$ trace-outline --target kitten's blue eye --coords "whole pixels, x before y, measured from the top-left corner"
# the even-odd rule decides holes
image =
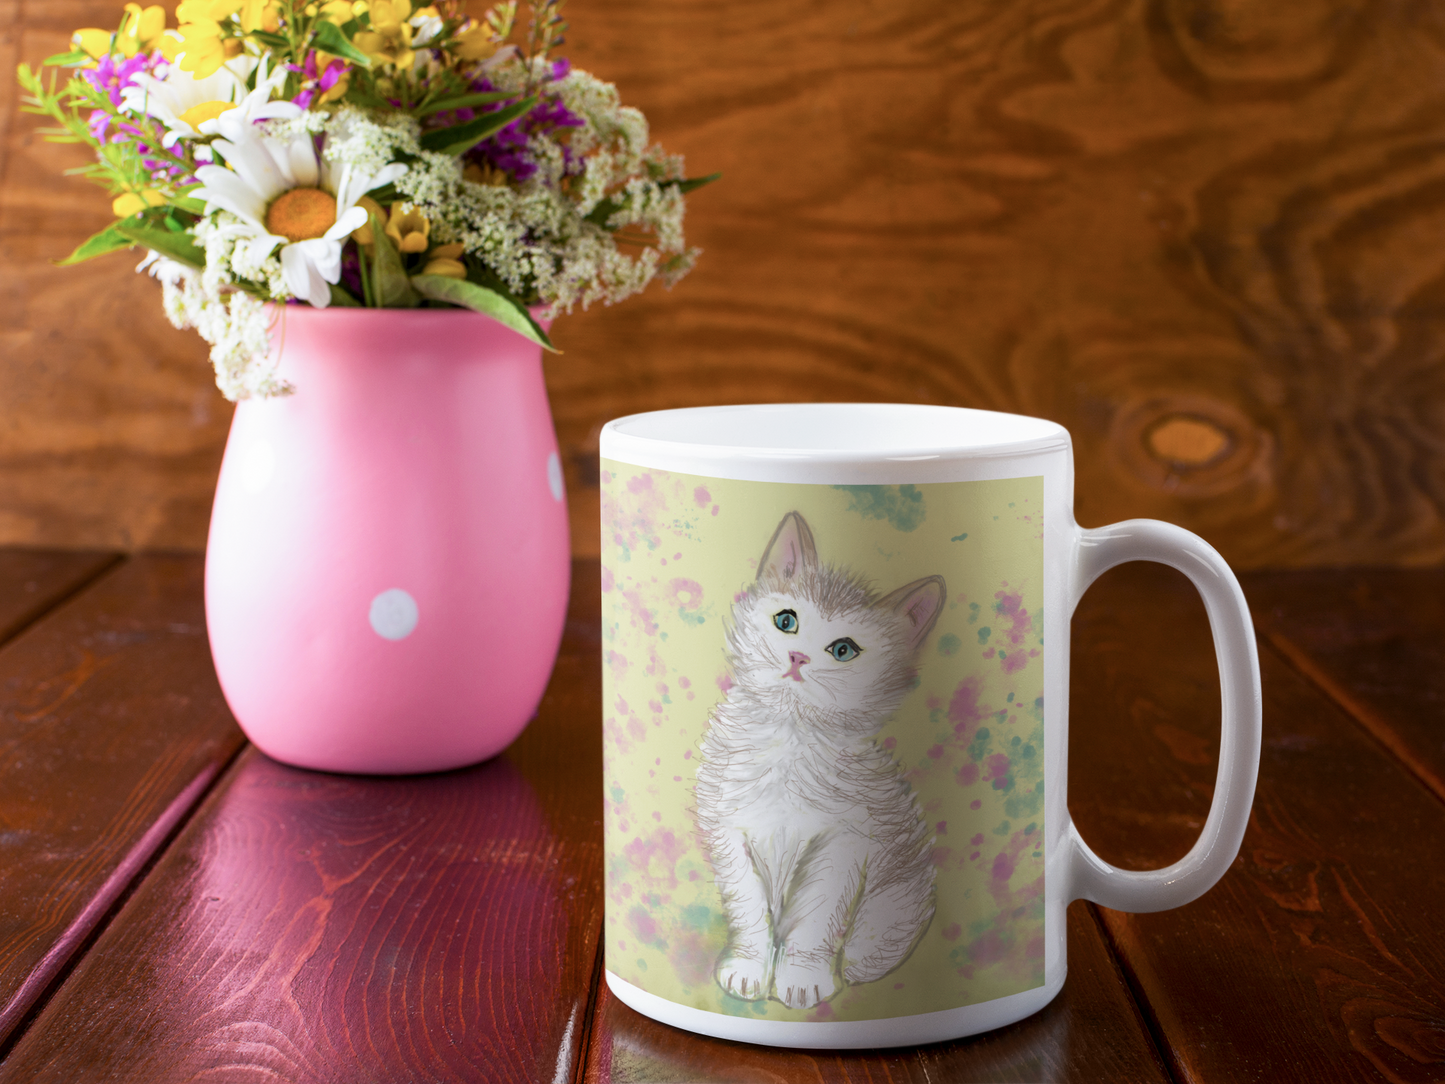
[[[850,637],[844,637],[835,641],[825,649],[832,657],[841,662],[850,661],[861,654],[861,649]]]
[[[799,624],[796,612],[788,608],[774,615],[773,622],[777,628],[785,633],[797,634],[799,628]]]

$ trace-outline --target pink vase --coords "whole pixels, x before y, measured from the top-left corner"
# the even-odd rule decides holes
[[[355,773],[413,773],[449,769],[489,758],[513,741],[536,711],[559,647],[569,588],[569,533],[559,458],[537,347],[486,317],[457,310],[314,309],[290,305],[274,333],[281,341],[280,373],[296,387],[293,396],[238,403],[223,461],[210,525],[205,582],[207,621],[213,658],[228,703],[247,736],[268,755],[299,767]]]

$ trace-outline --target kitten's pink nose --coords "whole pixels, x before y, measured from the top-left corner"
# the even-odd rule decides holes
[[[781,676],[785,678],[791,678],[799,682],[804,680],[800,670],[801,666],[810,662],[810,657],[799,651],[790,651],[789,655],[791,663],[791,669]]]

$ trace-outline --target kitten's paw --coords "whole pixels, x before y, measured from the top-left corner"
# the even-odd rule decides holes
[[[769,977],[766,965],[761,961],[739,956],[725,955],[719,959],[715,974],[716,980],[722,989],[735,997],[751,1001],[764,1000],[767,996]]]
[[[778,964],[774,974],[774,985],[777,999],[791,1008],[810,1008],[832,997],[837,989],[831,966],[826,963],[784,957]]]

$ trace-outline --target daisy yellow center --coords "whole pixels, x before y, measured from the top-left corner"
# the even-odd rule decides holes
[[[199,130],[201,124],[209,120],[217,118],[223,113],[235,107],[232,103],[215,100],[201,103],[188,109],[177,117],[176,119],[189,125],[194,129]]]
[[[337,221],[337,203],[332,195],[318,188],[296,188],[281,195],[272,202],[266,213],[265,225],[269,233],[285,238],[292,243],[322,237]]]

